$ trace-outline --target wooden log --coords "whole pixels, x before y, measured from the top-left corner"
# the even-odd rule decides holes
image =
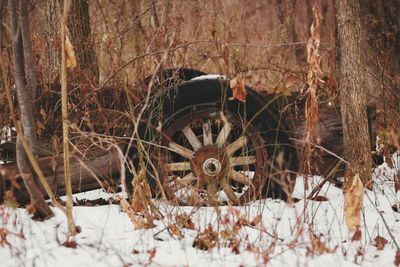
[[[117,149],[108,150],[110,151],[94,148],[84,151],[84,157],[78,153],[73,153],[70,158],[72,186],[73,193],[83,192],[94,189],[104,187],[108,189],[118,184],[119,180],[120,162]],[[3,197],[5,192],[11,190],[11,191],[19,204],[25,204],[29,202],[29,196],[18,170],[16,163],[7,163],[0,165],[0,202],[3,202]],[[63,155],[48,157],[39,159],[39,164],[48,183],[55,194],[61,196],[65,194],[64,170],[63,161]],[[43,194],[46,195],[44,190],[42,189]]]

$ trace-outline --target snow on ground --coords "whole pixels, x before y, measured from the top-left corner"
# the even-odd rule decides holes
[[[3,207],[0,211],[0,228],[8,230],[6,237],[9,244],[4,243],[4,230],[0,234],[3,245],[0,249],[0,266],[176,266],[262,266],[266,263],[271,266],[393,266],[397,247],[396,243],[400,245],[400,213],[393,210],[391,206],[399,204],[400,195],[394,191],[393,178],[394,170],[382,165],[376,172],[376,186],[374,191],[365,192],[364,197],[362,219],[362,238],[358,241],[351,241],[344,220],[343,212],[344,202],[342,190],[329,183],[325,184],[320,194],[327,197],[328,201],[304,201],[304,186],[302,177],[298,177],[294,194],[300,201],[291,204],[271,199],[257,201],[243,207],[181,207],[173,206],[161,201],[155,201],[164,217],[156,222],[156,227],[151,229],[135,230],[128,216],[121,211],[121,207],[115,204],[91,207],[74,207],[75,222],[83,230],[76,237],[77,248],[70,248],[63,245],[66,240],[67,226],[65,217],[59,209],[53,209],[56,216],[44,222],[36,222],[31,220],[24,209],[13,209]],[[199,232],[203,232],[210,224],[215,234],[219,236],[210,250],[202,250],[192,246]],[[170,225],[177,225],[176,215],[186,213],[194,224],[195,231],[177,226],[183,238],[172,232]],[[79,194],[76,198],[108,198],[113,196],[98,190]],[[374,240],[378,235],[389,242],[379,251]],[[318,177],[311,177],[308,181],[312,188],[322,179]],[[255,224],[240,224],[240,219],[246,218]],[[257,215],[261,220],[258,224]]]

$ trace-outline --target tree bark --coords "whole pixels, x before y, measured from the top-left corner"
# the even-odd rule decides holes
[[[287,77],[290,73],[289,69],[291,65],[291,61],[294,61],[295,57],[295,51],[293,47],[286,45],[294,42],[295,37],[294,22],[295,16],[295,12],[296,0],[276,0],[277,10],[278,19],[280,24],[279,29],[279,36],[278,38],[279,42],[282,46],[278,48],[276,59],[276,63],[279,68],[272,76],[272,85],[278,93],[286,93],[290,91],[290,88],[286,88],[285,81]]]
[[[97,83],[99,78],[99,68],[95,51],[93,43],[91,41],[91,32],[89,10],[89,5],[87,0],[72,0],[71,10],[70,14],[68,18],[68,27],[70,31],[71,35],[71,40],[75,50],[77,58],[78,65],[80,69],[84,74],[87,78]]]
[[[339,87],[340,89],[340,100],[342,119],[345,156],[349,163],[348,167],[354,174],[358,173],[363,183],[368,187],[372,187],[371,180],[371,171],[372,167],[371,148],[367,114],[367,105],[365,87],[365,78],[366,62],[364,53],[366,45],[366,40],[362,30],[362,15],[359,0],[336,0],[337,10],[338,40],[339,47],[338,56]]]
[[[377,129],[379,137],[379,151],[389,159],[392,146],[399,148],[400,136],[397,131],[400,127],[400,88],[395,73],[399,73],[400,61],[400,2],[389,0],[366,0],[362,2],[362,9],[364,21],[364,30],[368,45],[366,52],[367,64],[366,78],[368,94],[368,104],[377,108]]]
[[[34,100],[36,95],[37,79],[36,69],[36,65],[34,60],[34,56],[32,47],[31,34],[29,22],[29,15],[27,9],[29,2],[26,0],[19,0],[20,13],[21,29],[22,40],[25,60],[26,68],[26,72],[27,88],[31,93],[32,100]]]
[[[97,83],[99,78],[99,69],[94,46],[91,41],[91,32],[89,10],[89,5],[87,0],[72,0],[71,10],[67,25],[70,32],[71,40],[75,51],[80,72],[79,76],[81,80],[89,80]],[[59,76],[61,64],[60,45],[61,45],[60,36],[60,28],[58,27],[60,24],[60,12],[62,12],[63,0],[48,0],[46,3],[46,29],[45,33],[46,37],[46,47],[48,54],[45,59],[46,63],[47,82],[51,83],[59,80]]]
[[[22,30],[21,28],[27,25],[20,25],[21,20],[18,19],[16,1],[10,0],[8,2],[10,17],[12,37],[13,55],[13,60],[15,75],[15,80],[17,93],[17,97],[21,114],[22,126],[25,138],[34,155],[37,155],[36,143],[37,143],[36,129],[32,111],[33,109],[32,90],[27,89],[26,82],[24,64],[24,52],[21,34]],[[18,168],[28,191],[30,196],[31,202],[36,209],[37,215],[43,218],[49,218],[53,213],[46,203],[42,195],[34,178],[30,164],[24,149],[18,137],[16,151]],[[27,33],[26,28],[23,33]]]

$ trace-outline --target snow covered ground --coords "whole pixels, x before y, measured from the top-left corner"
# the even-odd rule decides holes
[[[329,183],[325,184],[320,194],[326,197],[328,201],[304,201],[304,186],[302,177],[298,177],[294,197],[301,200],[295,203],[288,203],[270,199],[257,201],[242,207],[176,207],[160,201],[155,202],[164,218],[155,221],[156,228],[135,230],[128,216],[122,211],[119,205],[111,204],[102,206],[88,207],[79,206],[74,208],[75,223],[81,227],[81,233],[76,236],[76,249],[65,245],[67,229],[66,218],[60,210],[54,209],[56,216],[44,222],[31,221],[25,209],[12,210],[3,206],[0,210],[0,266],[188,266],[288,266],[393,266],[400,241],[400,212],[394,210],[399,205],[400,193],[395,192],[393,181],[394,171],[383,164],[376,172],[376,185],[374,191],[365,192],[364,197],[362,219],[362,236],[360,241],[351,241],[352,236],[348,234],[343,215],[344,199],[342,190]],[[77,199],[103,197],[107,199],[115,196],[96,190],[76,195]],[[318,177],[310,177],[310,189],[322,179]],[[199,249],[209,246],[208,250]],[[184,217],[187,224],[181,222]]]

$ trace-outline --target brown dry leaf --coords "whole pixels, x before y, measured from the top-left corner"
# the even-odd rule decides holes
[[[64,242],[63,245],[64,247],[76,249],[77,248],[77,244],[75,240],[68,240]]]
[[[400,174],[399,174],[393,179],[395,180],[394,185],[396,194],[399,190],[400,192]]]
[[[311,243],[311,247],[307,247],[307,255],[321,255],[327,253],[335,253],[337,248],[337,246],[333,248],[331,248],[327,247],[325,243],[321,240],[321,235],[314,235],[312,238]]]
[[[232,100],[236,99],[242,102],[245,102],[246,100],[246,96],[247,94],[245,86],[244,81],[241,80],[235,77],[236,78],[231,79],[229,84],[231,89],[232,89],[233,96],[229,99]]]
[[[384,238],[385,237],[378,236],[374,239],[374,246],[377,247],[377,250],[383,250],[385,246],[388,242],[389,241]]]
[[[314,196],[311,200],[319,202],[324,202],[329,200],[327,197],[319,195],[315,195],[317,196]]]
[[[150,203],[151,199],[151,190],[146,178],[146,172],[144,168],[140,170],[138,175],[133,179],[132,184],[132,188],[134,188],[134,193],[133,191],[132,197],[131,206],[134,212],[141,213],[142,213],[146,212]]]
[[[306,136],[305,138],[307,143],[306,148],[305,173],[307,174],[311,173],[311,160],[312,148],[311,143],[316,139],[318,139],[318,120],[319,116],[318,105],[317,91],[319,88],[322,81],[321,76],[323,72],[321,68],[321,57],[319,53],[320,40],[321,24],[322,17],[316,2],[315,1],[312,9],[313,13],[313,21],[310,28],[310,37],[307,46],[306,45],[307,53],[308,70],[307,79],[308,89],[305,109],[306,125]],[[308,183],[306,183],[306,190]]]
[[[345,217],[345,221],[349,231],[355,231],[360,225],[361,212],[363,197],[364,188],[358,173],[353,178],[350,185],[347,189],[345,193],[345,205],[344,209]]]
[[[193,242],[193,247],[194,247],[201,250],[209,250],[216,246],[217,244],[218,233],[214,231],[210,223],[207,228],[202,232],[199,233],[196,237]]]
[[[172,224],[168,226],[168,229],[171,234],[178,237],[180,239],[184,238],[184,236],[182,232],[177,225],[178,224]]]
[[[9,233],[9,231],[5,228],[1,227],[0,230],[0,247],[2,247],[6,245],[11,246],[11,245],[7,239],[7,237]]]
[[[34,214],[36,210],[35,206],[32,204],[30,204],[26,206],[26,210],[28,213],[29,214]]]
[[[70,39],[70,34],[68,29],[66,25],[64,25],[65,29],[65,48],[66,60],[66,64],[68,68],[74,68],[77,66],[77,62],[75,54],[74,48]]]
[[[132,249],[131,253],[134,254],[140,254],[140,251],[136,249]]]
[[[291,197],[289,198],[288,198],[287,202],[290,203],[298,203],[301,199],[295,197]]]
[[[151,262],[156,255],[156,248],[151,248],[153,249],[149,249],[147,252],[149,256],[149,262]]]
[[[395,257],[394,264],[396,266],[400,266],[400,250],[397,250]]]
[[[135,228],[136,229],[146,229],[153,228],[155,227],[154,222],[151,216],[147,215],[147,214],[144,216],[140,214],[135,213],[132,208],[128,201],[124,198],[121,198],[120,203],[121,206],[123,211],[127,214]]]
[[[192,230],[195,230],[195,226],[189,215],[185,213],[181,214],[176,215],[176,220],[179,225],[184,228]]]
[[[250,223],[251,226],[255,226],[259,224],[261,222],[262,218],[262,217],[261,215],[257,215]]]
[[[400,214],[400,203],[397,203],[392,205],[392,210],[396,212],[399,212]]]
[[[357,227],[357,228],[353,235],[351,240],[353,241],[357,241],[361,240],[362,234],[361,230]]]

